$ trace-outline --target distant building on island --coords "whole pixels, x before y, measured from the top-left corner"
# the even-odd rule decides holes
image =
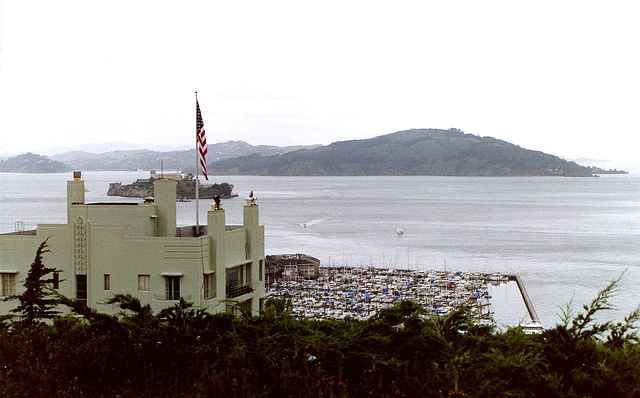
[[[267,286],[280,279],[285,279],[304,278],[308,279],[317,277],[320,273],[320,260],[311,256],[304,254],[283,254],[281,255],[270,255],[266,257],[266,264],[265,277]]]
[[[39,245],[47,238],[50,251],[43,256],[44,265],[60,270],[58,289],[62,295],[76,299],[101,312],[112,313],[118,309],[105,302],[116,293],[130,294],[157,311],[175,305],[181,297],[212,313],[224,312],[237,313],[242,309],[257,315],[265,297],[265,283],[264,226],[259,225],[259,213],[255,198],[248,199],[243,211],[243,225],[225,225],[225,211],[219,206],[214,206],[207,212],[207,224],[196,229],[196,225],[176,228],[176,180],[166,179],[154,180],[154,196],[138,203],[85,203],[85,185],[79,172],[74,172],[74,179],[67,182],[67,224],[39,224],[36,230],[0,234],[0,295],[5,297],[22,293],[24,281]],[[6,314],[18,304],[14,301],[4,302],[0,299],[0,314]]]
[[[175,171],[165,171],[157,172],[157,170],[153,169],[151,170],[150,171],[150,178],[155,179],[160,179],[179,180],[183,177],[181,172],[177,170]]]

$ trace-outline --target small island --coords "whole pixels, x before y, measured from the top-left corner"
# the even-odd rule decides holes
[[[153,182],[158,178],[154,178],[153,175],[148,179],[139,179],[133,183],[124,185],[119,182],[110,183],[107,195],[110,196],[133,197],[143,197],[153,196]],[[199,184],[199,198],[204,199],[211,199],[218,195],[225,200],[239,195],[232,192],[234,185],[224,182],[223,183],[207,184]],[[177,180],[177,197],[179,201],[186,201],[195,198],[195,178],[191,173],[184,176],[180,176],[171,179]]]
[[[45,156],[29,152],[21,155],[4,160],[0,160],[0,172],[19,173],[61,173],[70,171],[71,169],[67,164],[57,161],[52,160]]]

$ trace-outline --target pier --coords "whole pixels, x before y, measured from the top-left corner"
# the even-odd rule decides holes
[[[532,302],[519,275],[508,275],[509,281],[515,281],[518,287],[520,292],[531,321],[521,323],[520,326],[524,331],[526,333],[541,333],[543,329],[543,325],[539,319]]]
[[[526,290],[521,278],[519,275],[508,275],[509,281],[515,281],[519,289],[525,305],[530,317],[532,322],[540,323],[540,321]]]

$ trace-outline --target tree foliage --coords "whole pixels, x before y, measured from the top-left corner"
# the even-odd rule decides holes
[[[228,314],[211,314],[183,300],[157,314],[130,295],[114,295],[110,302],[121,310],[115,315],[102,314],[66,298],[60,300],[72,310],[70,315],[54,317],[51,323],[39,325],[37,334],[20,327],[0,327],[0,396],[61,397],[104,396],[169,397],[362,397],[419,396],[436,397],[640,397],[640,350],[634,327],[639,311],[634,312],[622,322],[597,322],[595,315],[610,307],[609,300],[615,289],[615,280],[576,316],[568,313],[557,326],[538,335],[528,335],[518,328],[502,330],[472,324],[464,308],[445,317],[426,317],[418,304],[406,301],[380,311],[367,321],[296,319],[290,314],[286,300],[274,301],[258,316],[235,317]]]
[[[31,266],[24,284],[25,289],[24,293],[7,298],[10,300],[19,300],[19,305],[10,312],[20,315],[22,324],[28,328],[32,328],[37,324],[44,320],[51,319],[59,313],[56,308],[59,303],[59,299],[52,293],[52,285],[54,281],[53,274],[58,271],[54,268],[46,267],[43,262],[42,255],[50,251],[47,246],[48,237],[37,249],[34,261]]]

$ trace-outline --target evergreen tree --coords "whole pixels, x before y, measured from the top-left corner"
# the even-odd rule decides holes
[[[45,267],[42,260],[42,255],[50,251],[47,247],[48,237],[37,249],[35,258],[31,266],[24,284],[26,289],[24,293],[9,298],[9,300],[16,299],[20,301],[20,304],[10,312],[22,315],[21,321],[27,328],[31,328],[42,320],[53,318],[60,312],[54,308],[59,304],[59,299],[52,295],[50,291],[52,284],[54,280],[53,276],[47,277],[49,275],[59,271],[54,268]]]

